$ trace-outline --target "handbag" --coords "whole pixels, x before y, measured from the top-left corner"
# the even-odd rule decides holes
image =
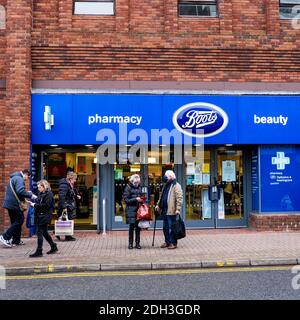
[[[63,214],[59,219],[55,221],[55,235],[58,236],[72,236],[74,233],[74,221],[68,219],[68,215],[66,213],[65,215]],[[65,220],[62,219],[64,218]]]
[[[136,218],[136,220],[152,220],[151,212],[148,205],[144,203],[140,205],[137,211]]]
[[[185,224],[180,215],[178,217],[172,226],[173,235],[176,240],[182,239],[182,238],[186,237],[186,233]]]
[[[28,206],[26,202],[27,201],[20,201],[20,200],[15,191],[12,185],[11,179],[10,181],[10,187],[19,205],[19,207],[22,212],[26,210],[27,210]]]

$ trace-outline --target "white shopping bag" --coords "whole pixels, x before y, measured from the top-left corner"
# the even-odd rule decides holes
[[[62,220],[63,215],[56,221],[55,222],[55,235],[58,236],[72,236],[74,233],[74,221],[68,219],[67,215],[65,215],[65,220]]]

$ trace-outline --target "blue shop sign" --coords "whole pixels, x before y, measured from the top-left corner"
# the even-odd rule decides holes
[[[299,195],[300,189],[300,148],[295,146],[273,146],[267,147],[265,146],[260,148],[261,180],[261,212],[275,212],[296,211],[300,211],[300,199]]]
[[[130,94],[32,94],[32,144],[102,144],[99,140],[99,131],[106,130],[115,133],[116,137],[115,143],[119,143],[124,137],[124,132],[120,133],[120,126],[126,126],[126,133],[134,131],[133,137],[142,132],[150,137],[154,130],[161,130],[166,129],[172,132],[182,133],[183,136],[204,137],[204,144],[295,144],[300,143],[300,136],[298,132],[300,111],[300,97],[294,96],[215,96],[193,95],[152,95]],[[53,116],[54,122],[50,124],[51,116]],[[48,130],[44,129],[46,121]],[[44,114],[46,109],[49,114]],[[135,142],[133,139],[127,142]]]

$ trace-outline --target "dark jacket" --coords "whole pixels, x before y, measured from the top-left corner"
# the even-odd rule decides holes
[[[12,174],[11,174],[10,178],[12,182],[12,185],[20,201],[24,201],[26,197],[27,198],[29,199],[33,196],[31,192],[27,192],[25,188],[25,182],[21,173],[20,172],[16,172]],[[4,197],[3,208],[7,209],[12,210],[20,211],[19,204],[10,186],[10,182],[9,181],[6,188],[5,199]]]
[[[59,181],[59,195],[58,212],[59,216],[60,216],[63,210],[67,208],[69,219],[73,219],[75,217],[76,201],[77,190],[71,186],[71,185],[66,178],[64,178]]]
[[[136,187],[130,183],[125,187],[124,194],[124,200],[126,204],[126,223],[129,224],[135,223],[136,219],[136,213],[139,206],[139,202],[135,198],[143,196],[142,190],[141,186]]]
[[[42,193],[39,193],[38,197],[35,202],[34,209],[35,220],[35,224],[38,225],[50,224],[53,211],[54,211],[54,200],[53,193],[49,190],[46,191]]]

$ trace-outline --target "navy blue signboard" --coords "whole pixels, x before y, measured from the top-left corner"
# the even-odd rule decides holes
[[[264,147],[266,146],[260,148],[261,178],[261,202],[263,212],[275,212],[296,211],[300,211],[300,147],[284,146]]]
[[[102,130],[107,130],[116,133],[116,144],[127,134],[119,134],[119,125],[126,125],[128,132],[136,129],[135,134],[142,131],[150,137],[153,131],[165,129],[179,133],[184,136],[201,137],[206,144],[300,144],[299,128],[300,108],[300,96],[215,96],[193,95],[152,95],[130,94],[32,94],[32,144],[100,144],[104,142],[100,139]],[[199,135],[198,130],[202,131]]]

